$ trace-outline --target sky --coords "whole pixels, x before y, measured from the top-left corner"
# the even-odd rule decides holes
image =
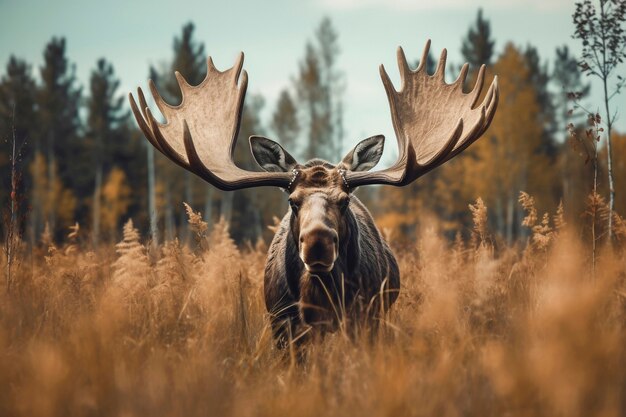
[[[378,73],[378,65],[384,63],[394,83],[399,79],[395,61],[396,46],[402,45],[409,60],[417,60],[427,39],[432,39],[432,50],[437,57],[441,48],[448,48],[448,63],[461,64],[461,42],[474,22],[479,7],[491,24],[492,34],[496,42],[496,55],[501,52],[508,41],[523,47],[529,44],[537,47],[543,60],[553,62],[556,47],[566,44],[577,54],[580,50],[578,41],[571,38],[574,0],[272,0],[254,1],[232,0],[177,1],[111,0],[106,1],[78,0],[0,0],[0,75],[12,53],[33,64],[38,75],[44,47],[53,35],[67,38],[67,54],[76,65],[78,77],[86,92],[90,73],[101,56],[112,62],[121,81],[121,92],[134,91],[137,86],[147,87],[148,66],[162,64],[172,57],[173,37],[179,35],[184,24],[192,20],[196,26],[196,39],[202,41],[219,70],[232,66],[239,51],[244,51],[246,57],[244,67],[249,73],[248,95],[258,92],[265,97],[264,122],[268,120],[279,92],[290,85],[303,55],[306,41],[311,39],[323,16],[329,16],[338,32],[341,53],[338,64],[346,75],[344,148],[349,149],[365,137],[384,133],[389,144],[395,141],[386,98]],[[600,86],[593,83],[592,108],[600,104]],[[626,131],[626,117],[621,117],[616,124],[617,130]],[[624,101],[615,103],[624,109]]]

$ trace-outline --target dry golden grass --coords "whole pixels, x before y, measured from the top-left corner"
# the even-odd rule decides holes
[[[396,249],[402,272],[402,292],[377,339],[352,339],[338,333],[308,347],[306,360],[299,363],[273,348],[261,292],[266,248],[260,245],[239,250],[228,237],[226,224],[215,225],[207,237],[200,218],[195,218],[196,241],[191,249],[172,241],[161,248],[162,256],[153,266],[131,223],[125,226],[124,240],[115,247],[88,253],[77,242],[22,257],[12,292],[0,294],[0,415],[13,416],[291,416],[621,416],[626,410],[625,322],[626,316],[626,261],[622,251],[600,251],[594,280],[590,272],[590,249],[558,219],[559,228],[550,229],[547,217],[539,225],[537,216],[526,221],[532,233],[527,246],[494,250],[487,232],[483,204],[471,206],[479,223],[471,243],[458,240],[451,246],[434,228],[422,231],[414,247]]]

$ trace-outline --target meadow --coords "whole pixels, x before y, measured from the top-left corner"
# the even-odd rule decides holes
[[[488,210],[480,200],[470,207],[475,224],[471,239],[444,240],[435,219],[425,223],[413,244],[394,247],[402,272],[401,295],[375,336],[364,329],[353,337],[343,330],[307,345],[301,360],[289,349],[281,351],[274,346],[263,301],[262,279],[267,246],[262,242],[237,247],[228,235],[228,225],[221,221],[211,228],[189,210],[194,239],[187,246],[171,240],[151,254],[130,221],[125,225],[123,241],[91,250],[79,227],[73,228],[63,246],[55,246],[45,234],[32,250],[18,241],[10,291],[3,284],[0,301],[0,415],[13,416],[437,416],[621,416],[626,410],[625,332],[626,316],[626,262],[621,244],[626,238],[624,223],[616,215],[614,245],[598,244],[594,270],[591,245],[583,227],[565,224],[562,210],[540,218],[529,196],[522,196],[528,239],[509,247],[496,239],[486,227]],[[385,230],[393,245],[393,231]],[[2,257],[2,272],[8,266]]]

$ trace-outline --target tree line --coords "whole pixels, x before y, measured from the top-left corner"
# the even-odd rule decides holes
[[[209,224],[222,217],[230,223],[232,236],[240,243],[270,236],[267,226],[286,209],[285,197],[278,190],[256,189],[225,193],[213,188],[170,162],[146,143],[130,117],[113,63],[101,57],[95,64],[87,86],[79,86],[74,65],[67,55],[65,38],[52,38],[44,48],[44,63],[39,69],[12,55],[0,80],[0,182],[0,201],[16,203],[20,232],[33,245],[44,235],[61,240],[69,227],[77,221],[88,234],[93,244],[116,239],[122,224],[130,217],[155,243],[177,237],[184,241],[190,238],[183,201],[202,211]],[[492,36],[488,19],[479,10],[460,46],[463,58],[474,69],[485,63],[489,77],[499,74],[501,98],[497,115],[487,134],[466,152],[413,184],[401,189],[383,187],[357,191],[384,226],[407,238],[428,221],[428,214],[439,216],[451,237],[471,222],[466,205],[481,196],[491,211],[492,228],[510,242],[524,234],[519,227],[524,214],[517,201],[520,190],[534,194],[539,208],[550,211],[562,201],[573,222],[585,209],[586,196],[593,187],[592,161],[598,161],[598,171],[606,172],[612,159],[612,192],[601,174],[597,191],[611,196],[611,209],[626,210],[626,197],[615,190],[626,181],[626,138],[613,131],[611,155],[605,146],[596,147],[596,159],[588,158],[588,143],[566,133],[566,126],[583,137],[589,128],[584,111],[590,89],[581,60],[564,45],[549,59],[542,58],[533,45],[497,44]],[[250,134],[270,134],[302,160],[318,156],[333,161],[342,149],[345,75],[336,63],[340,54],[339,35],[329,18],[323,19],[306,45],[291,82],[279,95],[268,122],[259,116],[266,103],[261,95],[247,96],[235,155],[238,164],[249,169],[255,167],[246,144]],[[147,72],[167,101],[173,104],[180,102],[180,92],[173,74],[177,69],[191,84],[197,84],[206,76],[206,46],[195,37],[193,23],[187,23],[173,40],[173,59],[159,67],[150,67]],[[19,179],[15,193],[11,193],[11,145],[16,143]],[[461,65],[452,65],[447,79],[455,79]],[[435,60],[429,55],[427,65],[430,74],[434,73]],[[475,74],[467,79],[469,89]]]

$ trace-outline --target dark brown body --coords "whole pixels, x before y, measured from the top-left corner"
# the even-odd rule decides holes
[[[344,319],[349,323],[374,319],[389,308],[398,297],[400,284],[399,269],[393,254],[376,227],[368,210],[356,197],[351,196],[349,205],[343,216],[342,232],[339,241],[337,258],[331,271],[314,274],[308,271],[299,256],[297,226],[293,209],[289,211],[282,220],[270,246],[265,271],[265,303],[270,316],[275,337],[281,345],[297,337],[310,326],[323,332],[336,330],[339,320]]]

